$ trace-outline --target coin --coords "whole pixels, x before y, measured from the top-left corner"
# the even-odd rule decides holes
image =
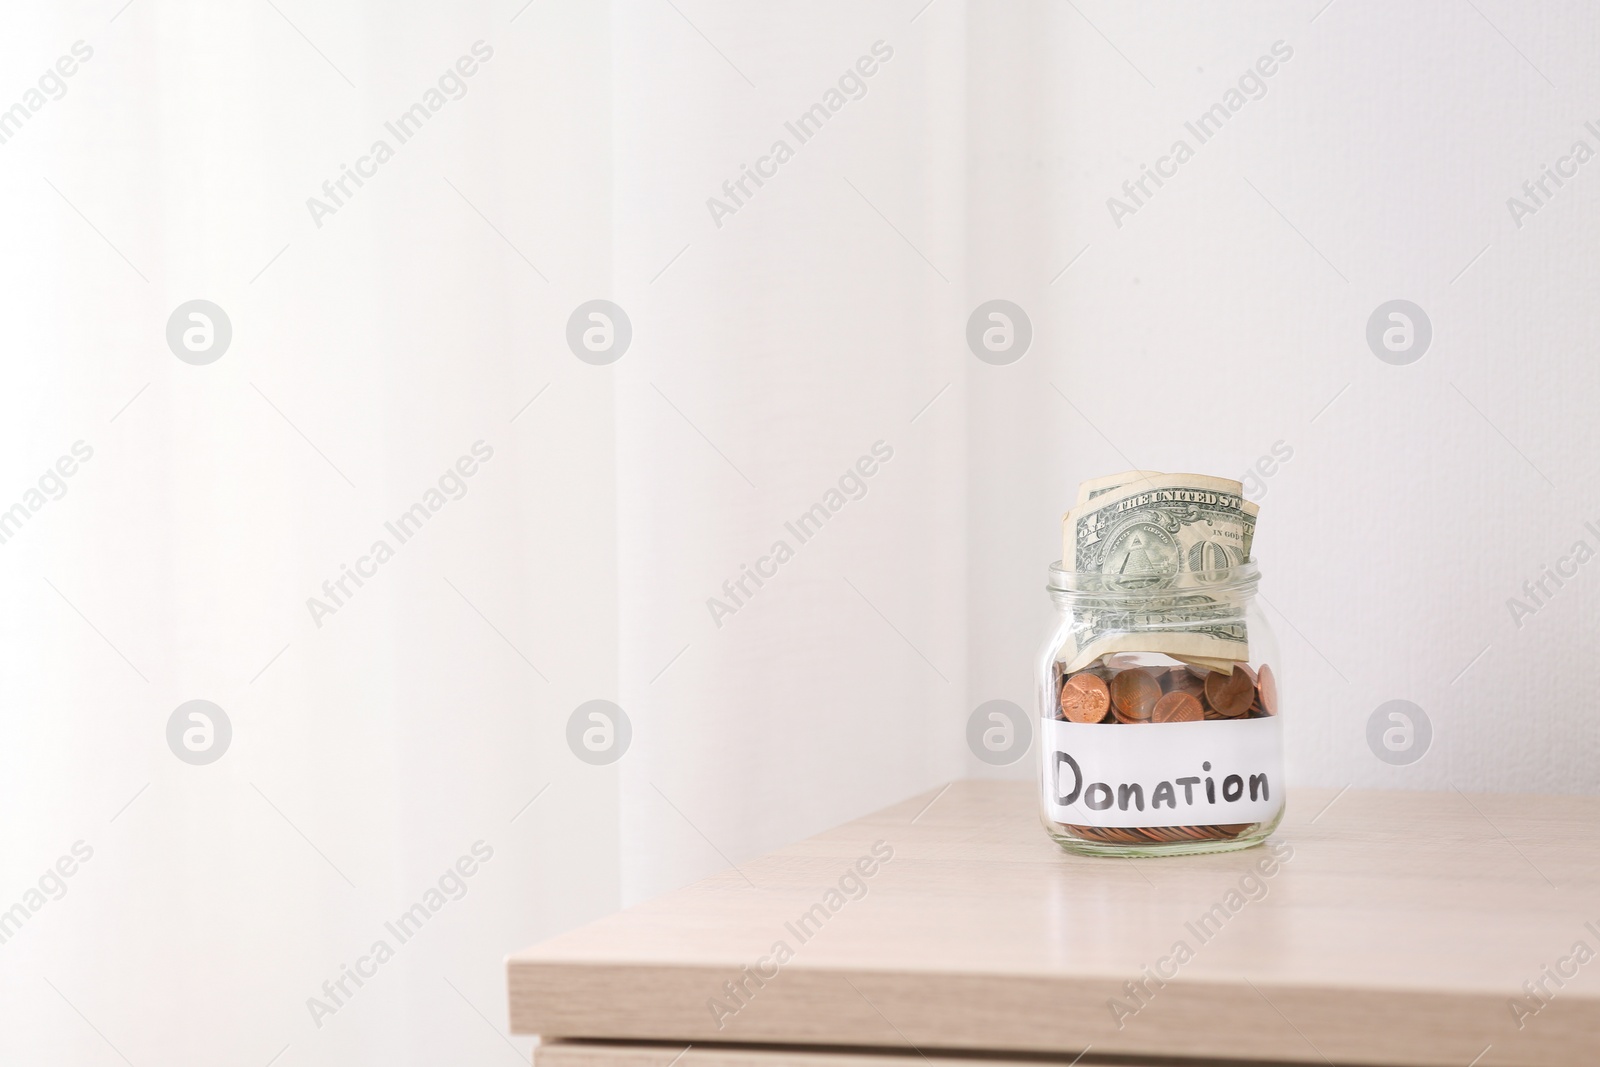
[[[1275,677],[1270,667],[1264,664],[1259,669],[1257,684],[1260,704],[1267,715],[1277,715],[1278,697]]]
[[[1110,687],[1110,693],[1117,718],[1124,722],[1148,722],[1155,704],[1162,695],[1160,685],[1148,671],[1138,668],[1122,670],[1113,678]]]
[[[1255,686],[1248,675],[1236,668],[1230,675],[1213,673],[1207,677],[1204,687],[1207,703],[1221,715],[1231,718],[1242,716],[1248,711],[1255,698]]]
[[[1076,723],[1099,723],[1104,719],[1110,703],[1110,695],[1105,682],[1094,674],[1080,673],[1068,679],[1061,689],[1060,702],[1061,709],[1067,720]]]
[[[1197,677],[1190,673],[1190,668],[1183,666],[1177,666],[1168,669],[1161,679],[1163,690],[1168,693],[1176,691],[1187,693],[1199,699],[1203,694],[1203,682]]]
[[[1185,692],[1174,691],[1162,696],[1154,705],[1151,716],[1151,721],[1159,723],[1200,721],[1203,717],[1203,711],[1200,701],[1190,694]]]

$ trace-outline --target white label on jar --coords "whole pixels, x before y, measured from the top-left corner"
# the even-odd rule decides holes
[[[1044,719],[1041,728],[1044,805],[1051,821],[1101,827],[1128,827],[1242,824],[1271,819],[1284,803],[1281,719],[1271,716],[1254,719],[1138,724],[1086,724]]]

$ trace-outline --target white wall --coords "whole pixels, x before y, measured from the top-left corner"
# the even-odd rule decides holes
[[[1030,701],[1030,669],[1050,613],[1041,587],[1076,480],[1132,465],[1238,474],[1282,440],[1294,453],[1266,482],[1258,549],[1278,618],[1293,775],[1304,784],[1589,792],[1600,786],[1586,680],[1595,627],[1590,566],[1517,628],[1505,602],[1597,521],[1587,292],[1595,283],[1593,165],[1517,228],[1505,200],[1586,132],[1594,16],[1578,5],[1284,5],[812,4],[774,8],[690,1],[215,6],[140,0],[15,10],[0,37],[0,105],[8,106],[80,38],[95,54],[0,152],[6,386],[0,393],[0,507],[10,506],[78,439],[95,454],[1,549],[0,910],[81,839],[94,854],[0,951],[0,1059],[70,1062],[493,1063],[530,1047],[504,1035],[503,952],[961,774],[1028,775],[1030,763],[990,768],[966,751],[966,719],[983,700]],[[495,457],[338,612],[315,625],[305,603],[480,439]],[[495,56],[320,229],[305,203],[480,38]],[[306,1004],[479,839],[495,856],[320,1029]],[[1280,39],[1294,56],[1120,228],[1105,203]],[[879,40],[894,51],[854,98],[719,227],[705,204]],[[635,339],[613,366],[580,363],[563,341],[569,313],[596,297],[626,308]],[[995,297],[1026,308],[1035,340],[1014,365],[979,363],[963,338],[970,312]],[[613,766],[582,764],[566,746],[568,715],[598,697],[628,710],[633,747]],[[175,306],[200,296],[228,311],[233,346],[206,367],[176,360],[163,333]],[[1394,768],[1368,750],[1367,717],[1391,698],[1421,705],[1436,733],[1422,761]],[[1367,317],[1394,297],[1425,308],[1435,339],[1420,362],[1391,367],[1366,347]],[[217,763],[191,767],[167,748],[168,716],[196,697],[226,709],[234,740]],[[894,453],[805,545],[785,530],[879,440]],[[706,602],[784,538],[795,554],[733,614],[714,621]]]
[[[1330,5],[1167,5],[1159,15],[1100,5],[1058,9],[1035,25],[1051,58],[1034,87],[1037,129],[986,156],[1023,206],[993,208],[993,228],[1049,232],[1050,257],[1007,286],[1035,315],[1039,352],[1006,369],[976,366],[970,468],[986,481],[1018,479],[974,511],[972,547],[974,701],[996,694],[1022,701],[1016,684],[1028,636],[1038,628],[1040,561],[1058,551],[1054,522],[1073,481],[1130,465],[1239,474],[1282,441],[1294,454],[1266,481],[1257,548],[1292,690],[1291,771],[1298,782],[1410,788],[1593,792],[1600,744],[1584,673],[1596,640],[1594,576],[1587,567],[1518,628],[1506,603],[1581,538],[1600,548],[1583,523],[1600,518],[1592,410],[1600,384],[1592,353],[1597,195],[1587,166],[1519,229],[1506,202],[1580,138],[1600,152],[1585,100],[1600,71],[1581,45],[1597,16],[1581,4],[1531,10],[1504,5],[1381,5],[1341,2]],[[1254,99],[1119,228],[1106,201],[1186,134],[1185,128],[1279,40],[1294,50]],[[1399,297],[1420,304],[1433,323],[1433,345],[1417,363],[1391,367],[1366,347],[1366,320],[1380,304]],[[1417,703],[1434,724],[1433,747],[1420,762],[1397,768],[1375,759],[1365,739],[1368,716],[1395,698]],[[1032,257],[1028,243],[997,242],[995,276]],[[1030,49],[1017,45],[1007,57],[1028,68]]]

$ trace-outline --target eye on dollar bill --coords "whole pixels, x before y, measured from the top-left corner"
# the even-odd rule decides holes
[[[1063,518],[1063,568],[1076,572],[1083,594],[1106,593],[1103,606],[1079,615],[1089,622],[1075,632],[1077,650],[1066,667],[1074,671],[1109,653],[1124,651],[1159,652],[1186,659],[1220,662],[1248,659],[1248,640],[1238,608],[1221,591],[1207,592],[1207,584],[1222,584],[1228,570],[1249,560],[1259,506],[1245,499],[1240,481],[1201,475],[1135,470],[1082,482],[1075,507]]]

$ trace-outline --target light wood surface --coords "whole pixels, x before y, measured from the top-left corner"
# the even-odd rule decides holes
[[[875,1053],[784,1047],[739,1048],[649,1044],[596,1044],[560,1041],[535,1047],[534,1067],[930,1067],[930,1060],[910,1050]],[[1039,1058],[947,1056],[937,1054],[936,1067],[1042,1067]],[[1148,1060],[1117,1058],[1114,1067],[1170,1067],[1170,1061],[1161,1065]],[[1094,1067],[1107,1062],[1090,1053],[1078,1061],[1077,1067]],[[1075,1057],[1062,1057],[1054,1067],[1064,1067]]]
[[[671,1043],[729,1042],[919,1050],[1151,1056],[1442,1067],[1591,1067],[1600,1062],[1600,957],[1583,964],[1561,987],[1542,975],[1582,943],[1600,953],[1600,798],[1436,793],[1300,791],[1292,794],[1271,877],[1259,871],[1268,851],[1134,861],[1066,856],[1043,834],[1031,783],[963,781],[910,800],[516,954],[508,959],[512,1027],[519,1033]],[[865,881],[865,895],[842,904],[802,942],[792,925],[882,840],[895,854]],[[1125,988],[1170,956],[1181,941],[1192,956],[1141,1005]],[[759,987],[743,974],[781,940],[794,955]],[[1555,995],[1519,1023],[1511,1008],[1526,981],[1541,982]],[[725,994],[725,981],[754,991],[742,1005]]]

